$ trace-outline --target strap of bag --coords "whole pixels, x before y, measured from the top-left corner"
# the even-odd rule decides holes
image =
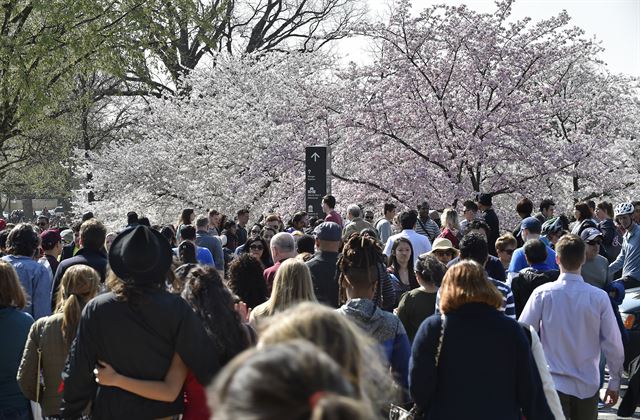
[[[39,346],[40,343],[38,343],[37,354],[37,361],[36,384],[36,402],[40,402],[40,396],[42,384],[41,376],[42,360],[42,352]]]
[[[436,368],[438,367],[443,341],[446,323],[446,316],[445,314],[441,314],[441,321],[442,319],[440,334],[436,351],[435,360],[435,364]]]

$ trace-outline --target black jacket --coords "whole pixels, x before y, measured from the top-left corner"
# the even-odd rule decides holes
[[[75,248],[75,242],[71,242],[69,245],[63,246],[62,253],[61,251],[60,261],[64,261],[65,260],[74,257],[73,252]]]
[[[532,268],[527,268],[522,271],[512,280],[511,287],[514,298],[516,316],[518,319],[533,291],[539,286],[543,284],[555,281],[559,276],[560,272],[558,270],[542,271],[536,270]]]
[[[92,402],[91,419],[116,419],[120,420],[137,419],[156,419],[175,415],[183,412],[183,396],[181,392],[173,403],[149,400],[115,387],[100,387],[95,381],[93,370],[98,360],[106,361],[118,372],[129,377],[153,380],[163,380],[168,370],[174,353],[178,353],[184,362],[202,385],[206,387],[219,368],[218,358],[211,341],[208,337],[201,322],[183,299],[160,289],[147,290],[135,303],[120,300],[112,293],[103,294],[90,301],[83,311],[76,339],[70,351],[68,360],[63,373],[64,387],[61,414],[64,419],[79,417],[88,403]]]
[[[311,272],[315,295],[318,301],[334,308],[339,308],[339,288],[337,276],[337,268],[338,252],[319,251],[306,263]]]
[[[101,280],[104,283],[106,276],[108,261],[106,254],[90,250],[85,248],[81,248],[74,257],[61,261],[54,275],[53,282],[51,300],[53,309],[55,308],[57,295],[61,280],[68,268],[74,265],[80,264],[89,266],[95,269],[100,274]]]
[[[488,234],[487,242],[488,242],[489,253],[494,256],[498,256],[495,249],[495,243],[500,235],[499,224],[499,220],[495,212],[492,208],[486,209],[483,214],[483,218],[488,225],[491,231]]]
[[[442,339],[442,344],[437,367],[435,361],[441,332],[442,320],[439,315],[433,315],[422,323],[413,342],[409,376],[409,388],[414,401],[423,412],[422,418],[431,420],[442,419],[454,420],[461,419],[521,419],[523,414],[529,419],[554,419],[547,403],[542,384],[529,344],[519,324],[488,305],[481,303],[468,303],[447,314]]]

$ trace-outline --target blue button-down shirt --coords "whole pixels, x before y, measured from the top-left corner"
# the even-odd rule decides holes
[[[24,311],[28,313],[36,320],[42,317],[51,315],[52,310],[51,305],[52,277],[51,272],[48,268],[29,257],[25,256],[8,255],[1,258],[13,266],[28,297],[29,302]]]
[[[622,276],[630,276],[637,280],[640,280],[640,227],[634,223],[633,228],[624,234],[622,248],[620,253],[614,262],[609,265],[609,273],[613,275],[622,268]]]
[[[544,284],[534,290],[520,317],[520,321],[527,323],[539,331],[542,345],[557,391],[583,399],[593,397],[599,389],[599,366],[601,350],[603,352],[610,372],[609,389],[618,390],[623,367],[624,353],[621,336],[608,295],[602,290],[585,283],[580,275],[569,273],[562,273],[556,281]]]

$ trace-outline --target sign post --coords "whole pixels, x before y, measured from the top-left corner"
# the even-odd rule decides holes
[[[312,146],[305,149],[305,171],[306,211],[309,217],[315,217],[319,218],[324,216],[321,207],[322,197],[331,193],[330,182],[330,149],[326,146]]]

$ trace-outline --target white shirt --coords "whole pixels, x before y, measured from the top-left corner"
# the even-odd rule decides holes
[[[399,233],[391,236],[387,241],[384,250],[385,255],[390,256],[393,245],[396,239],[401,238],[406,238],[412,243],[414,261],[412,261],[412,267],[416,258],[423,254],[432,251],[431,243],[427,237],[417,233],[411,229],[405,229]]]

